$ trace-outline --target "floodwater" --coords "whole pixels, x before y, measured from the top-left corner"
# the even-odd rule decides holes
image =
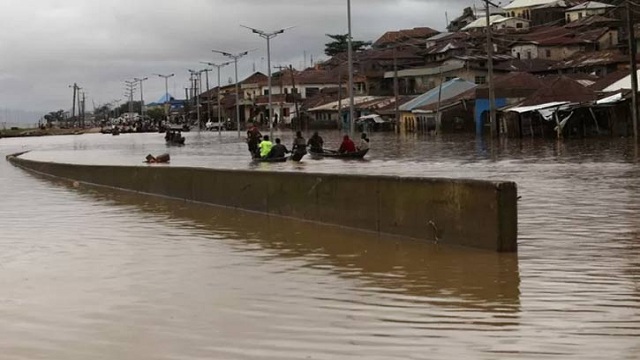
[[[250,164],[245,146],[234,133],[186,133],[188,146],[167,148],[160,134],[87,135],[0,140],[0,155],[30,149],[27,158],[75,163],[140,165],[147,153],[171,152],[172,165],[286,171],[336,172],[441,177],[459,177],[517,181],[519,190],[519,255],[438,246],[428,241],[398,241],[347,230],[90,187],[38,177],[0,160],[0,359],[510,359],[640,359],[640,165],[636,151],[624,140],[502,142],[492,147],[474,139],[373,134],[369,161],[305,160],[299,164]],[[340,135],[327,132],[324,140],[335,143]],[[290,133],[281,135],[290,144]]]

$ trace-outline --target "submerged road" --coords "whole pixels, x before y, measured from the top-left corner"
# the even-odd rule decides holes
[[[508,142],[492,150],[485,144],[463,138],[397,137],[391,134],[374,134],[368,162],[306,161],[299,164],[250,164],[245,146],[232,134],[188,133],[186,147],[167,149],[159,134],[90,135],[0,140],[0,156],[30,148],[29,158],[91,164],[140,165],[147,153],[171,152],[172,165],[286,171],[303,171],[513,180],[519,186],[519,255],[501,254],[457,248],[442,248],[427,242],[397,242],[364,234],[172,201],[81,187],[37,177],[0,161],[0,308],[0,351],[3,359],[63,358],[68,359],[306,359],[390,359],[512,358],[640,359],[640,238],[640,198],[639,167],[632,150],[625,141],[543,142]],[[337,134],[325,134],[325,141],[339,140]]]

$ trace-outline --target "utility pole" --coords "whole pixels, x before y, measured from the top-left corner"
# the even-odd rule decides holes
[[[148,77],[143,77],[145,78],[134,78],[134,80],[139,82],[140,86],[140,101],[141,117],[142,121],[144,121],[145,109],[143,94],[143,81],[149,80],[148,79]]]
[[[76,98],[77,84],[75,83],[72,85],[70,85],[68,86],[73,88],[73,92],[72,109],[72,114],[71,116],[72,122],[75,117],[76,102]],[[68,124],[67,125],[68,127]]]
[[[353,59],[352,36],[351,11],[351,1],[347,0],[347,6],[348,28],[348,61],[349,91],[350,101],[349,112],[350,116],[349,120],[350,124],[350,135],[353,139],[355,133],[354,104],[354,98],[353,89],[354,85],[353,72]]]
[[[487,54],[488,77],[489,103],[490,124],[491,138],[497,137],[496,111],[494,81],[493,80],[493,47],[491,31],[490,16],[490,5],[497,7],[497,6],[488,0],[484,0],[486,13],[485,15],[486,23]]]
[[[82,109],[82,101],[80,89],[81,90],[84,88],[76,87],[77,97],[76,95],[77,101],[77,112],[78,118],[77,116],[78,124],[79,126],[80,124]]]
[[[221,68],[228,65],[232,63],[233,62],[227,62],[220,64],[218,64],[207,62],[204,63],[208,65],[215,67],[217,71],[217,82],[218,86],[216,94],[217,100],[217,110],[218,132],[220,136],[221,134],[221,129],[223,121],[221,119],[221,106],[220,101],[221,79]]]
[[[282,86],[284,74],[283,71],[288,70],[290,74],[291,79],[292,89],[291,94],[293,99],[295,110],[296,116],[298,117],[299,125],[299,130],[303,130],[301,124],[302,119],[299,113],[299,108],[297,98],[298,92],[296,86],[294,70],[291,64],[288,66],[273,66],[282,72],[281,79],[281,92],[282,90]],[[285,97],[285,103],[286,101],[286,95]],[[307,130],[305,125],[305,131]],[[306,121],[305,124],[306,126]]]
[[[176,74],[171,73],[173,74],[164,75],[160,74],[154,74],[162,78],[164,78],[165,82],[165,111],[167,125],[169,122],[169,107],[170,101],[168,91],[168,78],[172,77]]]
[[[133,81],[126,80],[125,83],[127,92],[126,95],[128,95],[129,101],[129,118],[134,111],[133,108],[133,96],[135,91],[136,85],[137,82],[135,80]]]
[[[210,69],[205,69],[196,71],[192,70],[189,70],[193,78],[194,90],[194,96],[196,97],[195,104],[197,111],[198,132],[201,130],[201,114],[200,109],[201,87],[202,73],[210,71]]]
[[[240,119],[240,100],[238,76],[238,59],[239,59],[247,55],[250,51],[245,51],[240,53],[234,54],[229,53],[221,51],[213,50],[213,52],[221,54],[229,58],[233,59],[234,64],[235,68],[235,81],[236,103],[236,121],[238,137],[241,138]]]
[[[339,83],[338,95],[339,99],[338,100],[338,116],[339,126],[341,130],[342,128],[343,123],[342,118],[342,63],[338,68],[338,85]]]
[[[630,66],[630,73],[632,92],[632,106],[631,110],[633,126],[634,138],[635,142],[638,143],[638,92],[637,69],[636,55],[637,49],[634,30],[634,21],[633,14],[631,10],[631,5],[629,0],[625,0],[626,8],[627,27],[628,37],[629,56]]]
[[[86,98],[86,94],[84,91],[82,94],[82,98],[81,117],[81,127],[84,128],[85,126],[85,110]]]
[[[393,84],[394,96],[395,100],[394,100],[396,132],[400,134],[400,123],[399,100],[399,85],[398,76],[397,55],[396,48],[394,45],[393,50],[393,59],[394,75]]]
[[[292,86],[292,94],[297,118],[298,116],[299,124],[302,120],[302,117],[299,111],[298,96],[298,92],[296,86],[295,78],[292,65],[290,63],[289,68],[291,76]],[[308,131],[308,124],[306,120],[305,121],[305,131]]]

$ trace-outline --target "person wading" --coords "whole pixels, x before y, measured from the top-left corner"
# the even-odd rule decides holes
[[[305,139],[302,135],[301,131],[297,131],[296,133],[296,137],[294,139],[292,147],[292,151],[293,153],[303,155],[307,153],[306,148],[307,144]]]
[[[319,134],[318,132],[314,132],[313,136],[309,139],[308,144],[310,148],[309,150],[312,152],[318,153],[322,153],[323,151],[323,147],[324,143],[322,138]]]
[[[247,139],[248,149],[252,155],[253,156],[254,156],[258,154],[258,148],[262,135],[257,127],[252,123],[247,131]]]

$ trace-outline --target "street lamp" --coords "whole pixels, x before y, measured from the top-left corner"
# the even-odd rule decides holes
[[[279,30],[268,33],[267,32],[249,27],[248,26],[240,25],[242,27],[246,28],[250,30],[254,33],[267,40],[267,57],[268,79],[268,97],[269,117],[269,121],[270,137],[273,138],[273,123],[272,119],[273,115],[272,102],[272,93],[271,80],[272,82],[270,59],[270,40],[280,34],[284,33],[284,31],[289,29],[293,27],[284,28]]]
[[[168,83],[168,78],[172,77],[176,74],[171,73],[173,74],[164,75],[160,74],[154,74],[160,77],[165,79],[165,111],[167,126],[169,123],[169,104]]]
[[[218,128],[218,132],[220,136],[221,134],[221,129],[222,125],[221,116],[220,91],[221,87],[221,79],[220,81],[221,75],[220,77],[221,68],[228,65],[232,63],[233,62],[226,62],[221,64],[217,64],[208,62],[202,62],[208,65],[216,68],[217,72],[218,89],[216,94],[217,100],[217,110]]]
[[[216,50],[212,50],[212,52],[221,54],[233,60],[235,68],[235,81],[236,103],[236,117],[238,137],[241,137],[240,122],[239,92],[238,75],[238,59],[239,59],[247,55],[250,51],[245,51],[237,54],[233,54],[226,52]]]
[[[140,90],[141,102],[140,107],[141,105],[141,118],[143,122],[144,120],[145,108],[144,104],[143,91],[143,81],[149,80],[148,79],[148,77],[143,77],[145,78],[134,78],[134,80],[139,82],[140,86]]]
[[[350,135],[353,139],[355,130],[354,111],[354,98],[353,89],[354,85],[353,72],[353,60],[352,37],[351,14],[351,1],[347,0],[347,6],[348,28],[348,61],[349,83],[350,105],[349,109],[350,117]]]

